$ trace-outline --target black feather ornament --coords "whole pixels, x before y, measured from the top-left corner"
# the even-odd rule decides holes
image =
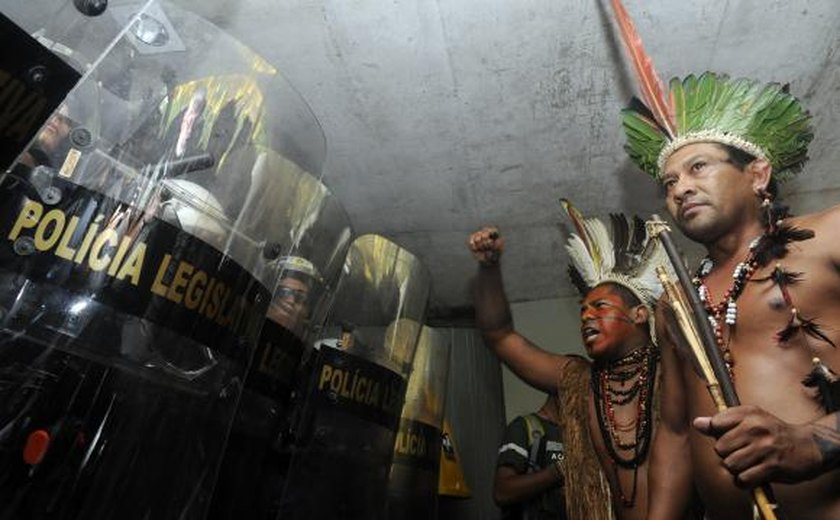
[[[570,264],[568,267],[568,273],[571,281],[573,285],[581,296],[585,296],[591,289],[585,281],[582,275],[579,270]]]
[[[816,389],[816,396],[828,414],[840,410],[840,377],[827,366],[817,357],[812,360],[814,365],[812,371],[803,379],[802,383],[804,386]]]
[[[768,276],[764,277],[751,279],[751,282],[759,283],[769,281],[771,281],[783,289],[791,285],[793,285],[801,281],[803,273],[801,272],[794,272],[785,270],[780,264],[777,264],[775,268]]]

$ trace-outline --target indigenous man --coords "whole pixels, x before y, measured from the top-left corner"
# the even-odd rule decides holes
[[[658,320],[658,335],[663,351],[662,419],[652,455],[650,512],[653,519],[673,519],[684,509],[694,483],[703,500],[709,520],[752,518],[750,488],[771,482],[782,511],[792,518],[825,520],[840,518],[840,418],[836,412],[837,379],[831,368],[840,368],[840,353],[835,346],[840,340],[840,248],[835,237],[840,221],[840,209],[834,208],[812,215],[793,217],[775,200],[777,183],[801,170],[812,136],[809,115],[785,87],[709,73],[671,81],[669,95],[647,96],[646,106],[639,101],[623,114],[630,156],[642,169],[661,181],[668,209],[678,228],[689,238],[705,246],[708,256],[700,263],[694,282],[708,313],[716,339],[743,405],[718,413],[702,380],[693,370],[690,360],[674,347],[681,344],[679,333]]]
[[[836,412],[827,415],[814,388],[801,385],[822,378],[823,397],[830,397],[832,376],[828,367],[840,367],[840,357],[835,346],[840,339],[840,250],[832,236],[840,224],[840,210],[834,208],[815,215],[792,218],[773,200],[772,177],[802,165],[810,135],[806,127],[781,118],[776,123],[786,142],[739,142],[759,135],[733,136],[726,128],[663,151],[660,170],[669,212],[685,236],[706,246],[708,254],[697,273],[696,284],[714,324],[718,343],[729,366],[743,404],[717,415],[702,380],[693,373],[689,364],[674,354],[674,338],[663,329],[659,332],[665,349],[663,423],[656,455],[652,518],[671,518],[683,506],[692,472],[711,519],[744,518],[749,514],[750,495],[741,489],[772,481],[786,484],[775,486],[782,510],[796,511],[801,518],[840,519],[840,471],[840,423]],[[755,99],[775,93],[777,99],[770,109],[786,102],[800,110],[798,102],[776,85],[766,86],[708,74],[686,80],[687,91],[697,96],[696,84],[708,84],[719,90],[743,88]],[[683,452],[690,447],[693,470]]]
[[[571,237],[567,246],[573,261],[569,272],[583,298],[580,309],[581,333],[585,348],[594,361],[592,365],[579,357],[553,354],[539,348],[515,330],[504,290],[499,261],[505,244],[495,228],[485,228],[471,235],[468,245],[479,264],[475,298],[476,320],[486,343],[518,376],[534,387],[549,393],[557,393],[560,404],[561,433],[566,453],[563,477],[569,520],[596,520],[612,518],[603,477],[611,490],[613,512],[620,519],[645,519],[647,511],[647,453],[653,427],[652,406],[659,352],[651,340],[649,327],[653,305],[661,289],[652,271],[664,258],[659,248],[648,249],[644,225],[637,218],[632,227],[621,215],[613,218],[614,236],[626,239],[612,245],[605,225],[596,219],[583,219],[569,204],[564,204],[579,233]]]

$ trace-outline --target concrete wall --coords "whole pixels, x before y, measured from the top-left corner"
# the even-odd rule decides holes
[[[579,296],[570,296],[555,299],[511,304],[511,309],[516,330],[527,337],[534,343],[544,349],[552,352],[585,355],[579,333]],[[544,394],[535,390],[520,380],[510,370],[503,366],[502,371],[506,418],[508,422],[518,415],[536,410],[542,405],[545,398]]]

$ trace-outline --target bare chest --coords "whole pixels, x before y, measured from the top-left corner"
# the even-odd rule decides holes
[[[834,345],[840,344],[840,278],[835,271],[817,260],[794,254],[782,261],[758,270],[744,282],[742,291],[733,291],[733,277],[720,272],[704,280],[707,304],[717,324],[720,349],[732,358],[736,379],[740,376],[747,380],[753,379],[753,375],[767,377],[782,377],[777,382],[787,381],[785,374],[789,372],[791,377],[800,380],[811,370],[813,358],[818,358],[836,371],[840,371],[840,358]]]
[[[718,347],[731,355],[735,387],[743,404],[757,405],[787,422],[797,424],[810,422],[826,414],[813,390],[804,386],[801,381],[812,371],[812,359],[817,358],[840,373],[840,356],[835,345],[840,345],[840,278],[835,267],[825,259],[811,253],[816,249],[806,242],[794,248],[782,259],[752,273],[740,292],[736,291],[735,308],[729,323],[716,305],[731,294],[734,280],[732,268],[716,270],[705,279],[712,308],[717,308],[721,334]],[[703,436],[692,429],[689,432],[695,481],[701,494],[707,501],[709,518],[724,519],[749,517],[750,497],[737,488],[714,450],[714,440]],[[793,486],[777,485],[777,494],[782,504],[803,518],[835,518],[840,503],[836,496],[838,475],[831,474]],[[713,415],[716,410],[702,380],[694,375],[688,363],[683,363],[689,417]]]

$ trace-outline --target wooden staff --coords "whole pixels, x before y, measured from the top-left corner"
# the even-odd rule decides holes
[[[719,412],[740,404],[725,362],[719,349],[705,309],[681,260],[681,256],[670,237],[667,224],[654,214],[652,221],[648,223],[650,235],[658,238],[662,244],[678,279],[678,285],[671,280],[665,266],[659,266],[656,270],[674,313],[679,326],[706,381],[708,390]],[[753,501],[761,518],[765,520],[779,520],[783,518],[777,514],[778,506],[772,499],[773,495],[769,484],[752,489]]]

